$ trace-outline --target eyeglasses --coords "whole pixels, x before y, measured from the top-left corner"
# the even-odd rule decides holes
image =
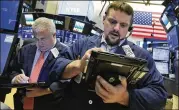
[[[107,21],[111,24],[112,27],[114,27],[118,24],[117,20],[113,19],[114,18],[107,17]],[[123,28],[128,28],[129,24],[127,23],[119,23],[120,27]]]

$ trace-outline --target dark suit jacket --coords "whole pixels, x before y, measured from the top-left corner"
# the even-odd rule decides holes
[[[83,78],[80,84],[76,83],[72,78],[71,83],[68,87],[65,92],[65,96],[61,102],[61,105],[59,110],[161,110],[164,106],[166,102],[167,94],[166,90],[164,89],[163,82],[163,78],[156,68],[155,64],[149,52],[126,40],[122,45],[118,47],[115,53],[119,54],[126,55],[122,47],[124,45],[129,45],[136,57],[139,58],[146,59],[148,63],[147,66],[149,68],[149,72],[139,81],[134,85],[128,86],[129,95],[129,105],[130,106],[126,107],[120,104],[114,103],[107,103],[109,104],[104,103],[100,97],[94,92],[88,91],[88,85]],[[69,52],[64,52],[65,56],[70,59],[59,58],[58,64],[59,66],[57,67],[60,67],[58,71],[59,71],[61,70],[60,74],[64,69],[66,65],[67,65],[73,60],[78,58],[78,56],[83,56],[87,50],[96,47],[100,47],[101,40],[101,36],[90,36],[92,37],[87,37],[76,42],[71,46]]]
[[[33,62],[35,57],[36,51],[37,48],[35,43],[31,43],[31,44],[26,45],[20,49],[11,66],[11,71],[10,78],[12,79],[17,75],[21,73],[20,69],[23,69],[26,75],[26,76],[30,76],[31,70],[32,70]],[[50,75],[52,70],[54,64],[56,60],[52,53],[50,52],[44,63],[39,76],[38,81],[46,82],[50,87],[54,81],[58,80],[57,76],[52,78],[48,76],[52,76],[54,75]],[[39,97],[36,97],[34,103],[34,109],[43,109],[56,108],[55,105],[59,105],[56,103],[61,99],[60,97],[59,95],[51,94],[43,96]],[[23,97],[25,94],[25,89],[18,89],[17,93],[14,96],[14,101],[15,109],[22,109],[22,101]],[[57,40],[57,42],[55,46],[59,51],[59,57],[61,53],[61,52],[65,50],[68,47],[61,43]]]

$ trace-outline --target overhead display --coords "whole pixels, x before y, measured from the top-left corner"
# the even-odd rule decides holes
[[[18,21],[17,16],[18,18],[18,11],[20,3],[20,0],[9,0],[11,1],[5,0],[1,0],[0,3],[1,12],[0,15],[1,13],[0,19],[1,17],[1,24],[0,22],[1,29],[6,29],[12,31],[16,30],[15,29],[16,24]]]
[[[1,47],[0,54],[1,61],[0,68],[0,76],[5,70],[7,65],[8,65],[9,61],[8,57],[9,59],[10,56],[12,52],[11,49],[15,36],[10,34],[0,33],[1,40],[0,43],[1,41],[0,46],[1,46],[0,49]]]

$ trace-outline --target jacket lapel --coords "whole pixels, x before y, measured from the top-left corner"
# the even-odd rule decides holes
[[[53,57],[54,57],[52,53],[51,52],[50,50],[49,54],[46,59],[44,63],[42,68],[43,68],[47,67],[47,66],[52,59],[53,61]],[[42,69],[42,70],[43,70],[44,69]]]
[[[44,63],[42,68],[45,68],[48,66],[49,62],[51,62],[54,58],[54,57],[51,51],[50,50],[49,54],[46,59]],[[54,47],[54,48],[58,48],[57,49],[60,53],[61,47],[60,43],[57,39],[57,41]],[[45,69],[41,69],[43,70]]]
[[[27,60],[28,58],[28,74],[27,72],[28,76],[30,76],[33,64],[34,58],[35,58],[36,50],[37,49],[36,45],[32,45],[30,48],[32,49],[29,49],[28,53],[27,57],[28,55]]]

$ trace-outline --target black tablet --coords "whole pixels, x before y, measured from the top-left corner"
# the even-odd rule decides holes
[[[28,83],[14,84],[0,84],[0,88],[31,88],[36,87],[47,88],[49,85],[44,82],[39,82],[35,83]]]
[[[89,60],[85,74],[85,81],[90,85],[88,86],[92,89],[94,89],[94,86],[97,75],[99,75],[103,77],[104,79],[110,83],[115,86],[115,85],[120,84],[120,76],[123,76],[127,78],[127,83],[130,84],[134,84],[140,79],[148,72],[146,68],[147,61],[143,59],[139,58],[128,57],[124,55],[110,53],[104,52],[100,52],[92,51],[92,53]]]

